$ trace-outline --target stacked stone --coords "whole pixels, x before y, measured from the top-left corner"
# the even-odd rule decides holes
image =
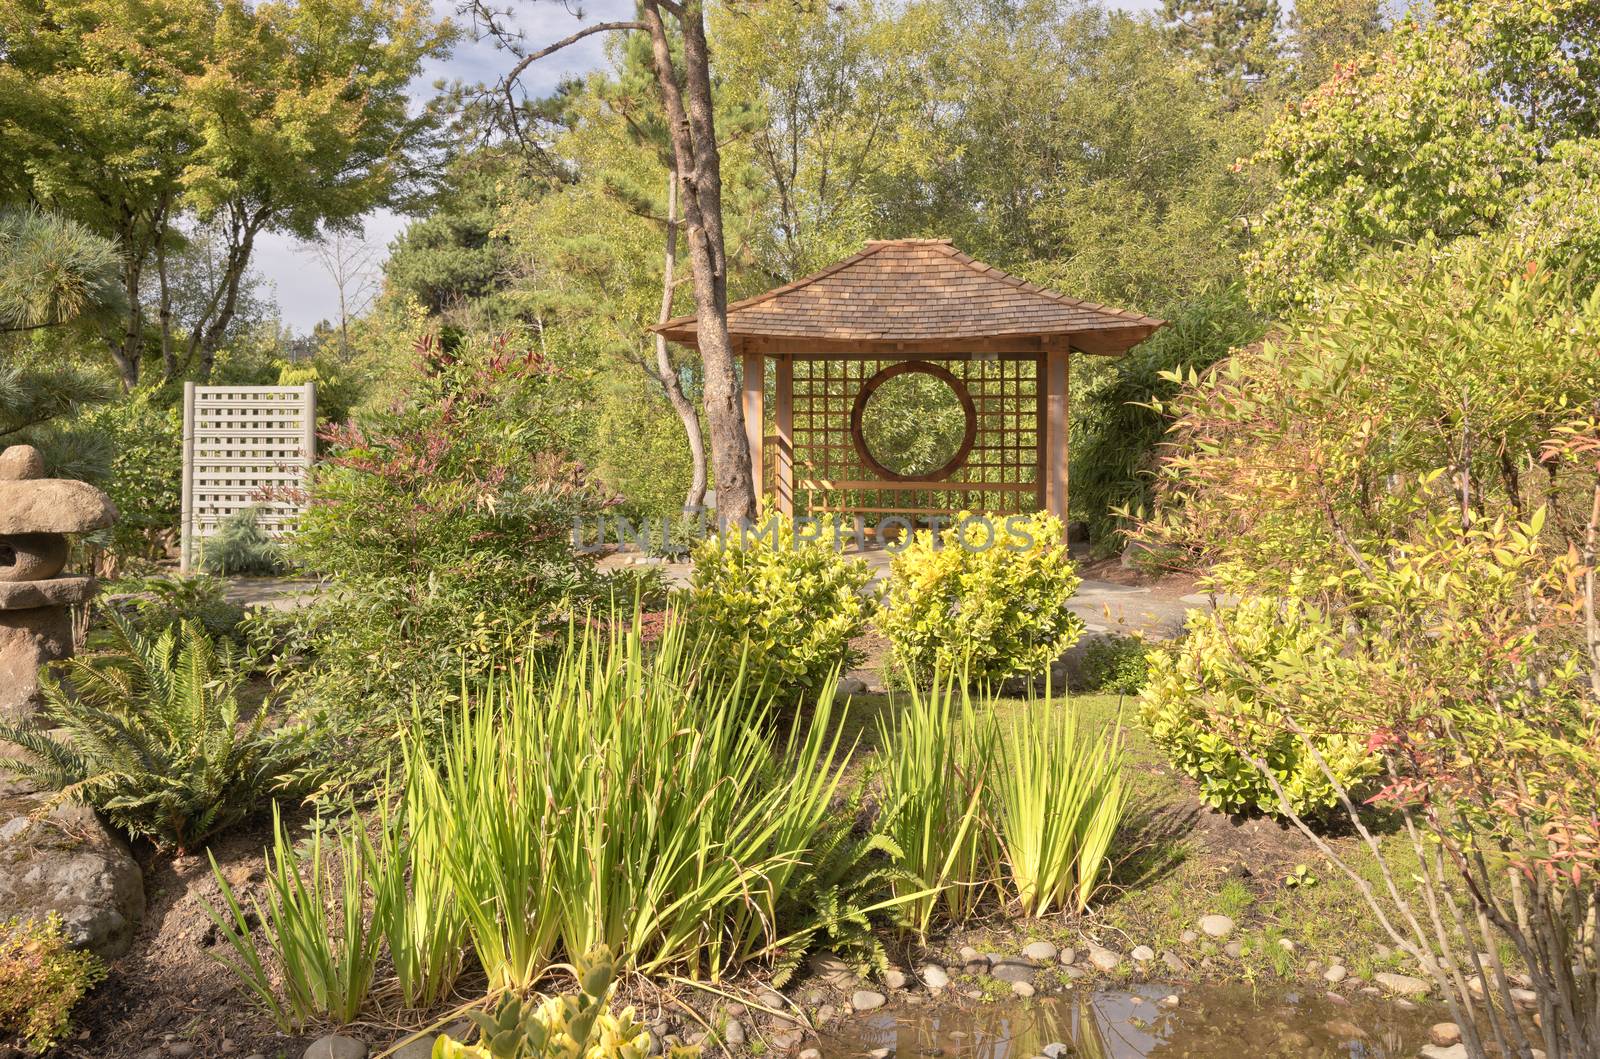
[[[39,672],[44,663],[70,656],[74,648],[69,606],[89,600],[98,588],[92,577],[62,575],[68,555],[67,534],[85,532],[112,525],[119,513],[105,493],[83,482],[43,478],[43,463],[36,449],[23,444],[0,451],[0,716],[11,721],[29,720],[41,707]]]

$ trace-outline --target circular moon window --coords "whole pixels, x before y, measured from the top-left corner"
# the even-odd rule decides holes
[[[852,438],[858,455],[878,476],[895,481],[942,480],[960,468],[972,447],[976,430],[976,416],[973,401],[964,383],[944,367],[924,361],[909,361],[891,365],[870,378],[858,394],[851,415]]]

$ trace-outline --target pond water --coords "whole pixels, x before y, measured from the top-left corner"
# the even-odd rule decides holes
[[[1448,1018],[1441,1010],[1403,1010],[1391,1002],[1360,997],[1338,1005],[1321,994],[1301,995],[1278,986],[1225,985],[1184,987],[1142,983],[1120,988],[1072,991],[1033,999],[988,1004],[903,1006],[853,1017],[822,1039],[821,1050],[825,1059],[857,1059],[877,1049],[893,1048],[896,1059],[1032,1059],[1054,1042],[1067,1045],[1061,1059],[1383,1059],[1415,1056],[1427,1040],[1428,1025]],[[1177,1007],[1164,1007],[1160,1001],[1177,995]]]

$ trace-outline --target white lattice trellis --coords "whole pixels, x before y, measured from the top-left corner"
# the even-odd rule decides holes
[[[182,503],[182,570],[190,570],[197,542],[211,535],[222,521],[241,509],[257,507],[260,525],[275,536],[285,531],[304,508],[308,475],[315,452],[316,401],[314,383],[297,386],[203,386],[190,383],[185,385]]]

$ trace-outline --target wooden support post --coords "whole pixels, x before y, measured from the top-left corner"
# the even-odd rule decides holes
[[[791,519],[794,514],[794,500],[795,478],[793,440],[793,359],[788,354],[776,356],[775,430],[776,434],[776,488],[778,507],[781,514]]]
[[[765,486],[763,453],[764,425],[764,357],[758,354],[745,354],[742,358],[742,407],[752,467],[752,481],[758,504],[762,501]]]
[[[1070,354],[1064,350],[1052,350],[1045,354],[1043,395],[1045,428],[1043,442],[1044,510],[1057,516],[1062,522],[1064,544],[1068,514],[1070,429]]]
[[[182,454],[180,549],[180,573],[186,575],[191,572],[194,546],[194,513],[193,480],[195,417],[195,398],[196,384],[191,381],[184,383],[183,402],[183,422],[181,442]]]

